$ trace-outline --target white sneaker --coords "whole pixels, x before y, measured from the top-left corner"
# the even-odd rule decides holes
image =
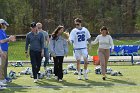
[[[81,80],[82,79],[81,75],[78,75],[78,80]]]
[[[0,90],[5,89],[6,89],[6,87],[0,86]]]
[[[4,84],[3,82],[0,82],[0,86],[6,86],[8,84]]]
[[[60,79],[59,78],[59,82],[62,82],[64,80]]]
[[[58,76],[53,77],[55,78],[56,81],[58,78]]]
[[[39,80],[36,79],[34,79],[34,83],[35,83]]]
[[[84,73],[84,76],[85,80],[89,80],[88,79],[87,73]]]
[[[7,80],[5,78],[4,80],[0,80],[0,82],[4,83],[5,85],[7,82]]]

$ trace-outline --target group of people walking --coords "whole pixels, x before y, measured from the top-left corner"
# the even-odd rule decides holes
[[[38,22],[39,23],[32,22],[30,25],[31,31],[27,34],[26,39],[25,52],[27,57],[30,56],[31,63],[32,67],[33,76],[34,78],[34,82],[37,82],[38,80],[38,74],[40,70],[42,58],[45,57],[44,68],[45,70],[46,68],[46,64],[48,63],[49,57],[49,52],[53,58],[54,64],[54,72],[55,78],[59,81],[63,81],[63,61],[64,57],[68,55],[68,45],[71,44],[73,45],[73,53],[75,58],[77,62],[77,67],[78,75],[77,79],[80,80],[82,79],[80,67],[81,57],[83,57],[84,61],[84,75],[83,75],[85,80],[88,80],[87,68],[88,66],[88,52],[91,48],[92,45],[99,43],[98,54],[102,71],[102,75],[103,75],[102,79],[105,80],[106,80],[106,72],[107,64],[109,57],[110,49],[110,47],[112,52],[114,48],[114,46],[113,41],[111,36],[109,34],[107,27],[103,26],[100,30],[101,35],[98,35],[94,41],[91,41],[91,37],[90,33],[87,28],[83,27],[82,25],[82,21],[80,18],[76,18],[74,21],[75,27],[69,34],[65,32],[64,31],[64,26],[60,25],[57,27],[56,28],[51,35],[50,39],[47,31],[42,30],[42,24]],[[14,41],[12,35],[10,39],[10,36],[7,41],[7,42],[12,41]],[[1,34],[0,35],[0,40],[1,48],[3,43],[1,38]],[[0,53],[1,55],[1,59],[2,57],[2,53]],[[1,75],[3,73],[0,73],[0,77]],[[89,44],[89,48],[88,46],[87,44]],[[3,30],[0,32],[1,33]],[[0,66],[1,68],[1,64]]]

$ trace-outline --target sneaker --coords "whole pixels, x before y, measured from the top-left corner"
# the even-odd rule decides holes
[[[106,77],[102,77],[103,80],[106,80]]]
[[[58,78],[58,76],[53,77],[55,78],[56,81]]]
[[[46,77],[46,79],[52,79],[50,77]]]
[[[5,89],[6,89],[6,87],[0,86],[0,90]]]
[[[81,80],[82,79],[80,74],[79,76],[78,74],[78,80]]]
[[[64,80],[60,79],[59,78],[59,82],[62,82]]]
[[[34,79],[34,83],[35,83],[39,80],[36,79]]]
[[[6,86],[8,84],[4,84],[4,83],[0,81],[0,86]]]
[[[3,84],[7,83],[7,81],[5,78],[4,80],[0,80],[0,82],[5,83]]]
[[[85,80],[89,80],[88,79],[87,73],[84,73],[84,76]]]

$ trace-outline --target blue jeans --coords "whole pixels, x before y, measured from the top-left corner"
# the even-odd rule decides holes
[[[44,66],[45,68],[48,63],[49,65],[49,55],[48,48],[44,48],[44,54],[45,60],[44,62]]]

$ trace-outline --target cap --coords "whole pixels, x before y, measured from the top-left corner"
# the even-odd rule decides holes
[[[36,28],[36,23],[34,22],[33,21],[30,25],[30,27],[34,28],[35,26]]]
[[[9,25],[4,19],[0,19],[0,24],[5,24],[6,26],[10,26]]]

